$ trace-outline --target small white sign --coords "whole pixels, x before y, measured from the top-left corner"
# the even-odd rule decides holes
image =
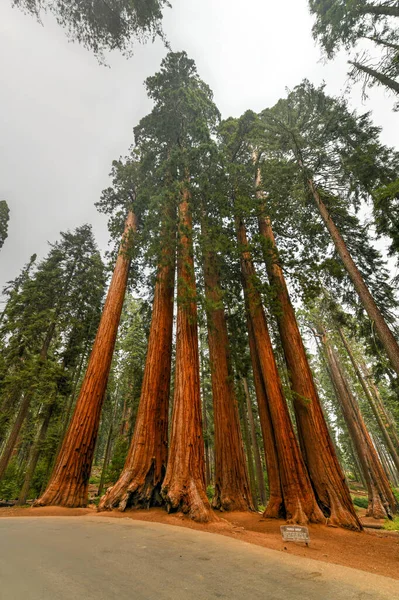
[[[285,525],[287,526],[280,526],[281,533],[284,541],[290,542],[303,542],[308,545],[310,542],[310,537],[308,528],[303,526]]]

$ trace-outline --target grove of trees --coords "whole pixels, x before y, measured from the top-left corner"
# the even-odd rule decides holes
[[[88,224],[63,233],[40,262],[34,254],[14,280],[6,284],[0,323],[0,499],[6,503],[83,507],[93,500],[100,510],[163,507],[169,512],[180,511],[199,523],[216,519],[219,511],[262,511],[264,516],[300,524],[325,523],[358,531],[363,528],[352,499],[354,489],[367,496],[369,517],[393,519],[399,510],[399,390],[398,299],[386,259],[376,248],[375,237],[386,236],[392,258],[398,258],[399,153],[383,144],[370,114],[352,111],[347,102],[304,80],[272,106],[256,113],[248,109],[240,118],[222,118],[209,88],[186,53],[169,51],[157,72],[144,82],[153,109],[136,125],[129,155],[113,162],[110,187],[104,190],[96,207],[107,216],[115,247],[104,262]],[[39,17],[42,10],[50,10],[73,37],[99,54],[106,49],[126,49],[133,34],[161,35],[162,2],[110,2],[97,4],[16,0],[15,4]],[[348,48],[364,37],[389,49],[374,78],[395,91],[396,40],[391,20],[398,16],[397,3],[310,1],[317,18],[314,31],[329,56],[341,45]],[[0,202],[0,249],[7,235],[8,207]],[[367,73],[366,63],[352,60],[355,69]]]

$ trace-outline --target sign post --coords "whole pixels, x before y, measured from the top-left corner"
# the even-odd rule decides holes
[[[280,528],[283,540],[289,542],[304,542],[308,546],[310,542],[310,537],[308,528],[303,526],[285,525],[287,526],[280,526]]]

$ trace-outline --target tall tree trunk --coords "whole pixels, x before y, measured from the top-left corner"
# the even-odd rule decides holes
[[[19,434],[29,410],[32,399],[32,394],[28,391],[23,398],[15,421],[8,438],[0,460],[0,479],[2,478],[7,468],[16,446]]]
[[[380,413],[377,407],[372,394],[364,378],[355,358],[349,343],[341,328],[339,326],[338,332],[357,376],[376,419],[383,437],[384,441],[396,468],[398,475],[399,473],[399,456],[397,453],[393,443],[386,428]]]
[[[245,446],[249,479],[252,501],[255,510],[258,511],[258,497],[255,474],[252,446],[250,436],[245,396],[244,387],[242,385],[243,395],[239,396],[240,401],[241,423],[242,421],[243,438]]]
[[[7,436],[8,427],[13,415],[15,408],[17,408],[22,394],[22,390],[20,384],[19,384],[11,390],[6,396],[3,401],[2,405],[0,407],[0,448],[2,447],[5,441]]]
[[[367,4],[359,7],[359,11],[362,13],[385,16],[399,17],[399,6],[390,6],[382,4],[372,5],[374,4]]]
[[[180,510],[189,515],[194,521],[205,522],[214,518],[206,493],[204,450],[204,442],[202,432],[202,426],[197,319],[196,288],[194,269],[192,229],[192,219],[190,209],[190,193],[186,186],[182,189],[179,207],[179,222],[177,276],[177,292],[178,300],[176,338],[176,359],[173,408],[169,458],[162,490],[168,511]]]
[[[132,243],[132,236],[137,228],[137,219],[131,210],[127,217],[122,241],[96,337],[74,412],[49,482],[43,495],[35,502],[35,506],[58,505],[69,507],[86,507],[88,500],[88,487],[103,401],[107,384],[119,323],[126,290],[130,261],[128,253]]]
[[[399,346],[397,342],[375,302],[360,272],[350,254],[345,242],[336,226],[313,181],[309,178],[308,185],[321,216],[330,234],[336,249],[367,313],[373,323],[378,336],[387,353],[393,367],[399,376]],[[299,164],[303,169],[303,164],[299,159]]]
[[[263,473],[263,469],[260,454],[256,433],[256,429],[252,406],[251,398],[250,396],[247,379],[243,377],[243,382],[246,399],[248,416],[249,420],[252,444],[254,455],[260,502],[264,507],[266,504],[266,491]]]
[[[374,401],[381,418],[394,444],[395,449],[398,454],[399,450],[399,437],[397,432],[396,423],[386,408],[371,373],[364,360],[361,357],[360,361],[360,365],[363,376],[365,379],[373,396]]]
[[[210,455],[209,432],[207,411],[206,400],[205,377],[204,359],[202,351],[202,344],[200,353],[201,357],[201,381],[202,403],[203,429],[204,440],[205,454],[205,466],[206,482],[207,488],[211,483],[211,472]]]
[[[368,515],[377,518],[392,517],[397,509],[397,504],[390,487],[389,482],[385,473],[366,427],[358,405],[351,391],[336,353],[329,340],[325,331],[320,330],[334,387],[341,405],[343,415],[355,447],[362,469],[363,474],[367,487],[369,500]]]
[[[390,89],[397,94],[399,94],[399,84],[396,80],[391,78],[384,74],[374,69],[360,63],[356,61],[348,61],[355,69],[364,73],[368,76],[374,79],[382,85]]]
[[[27,470],[25,475],[24,482],[19,495],[18,502],[19,505],[24,505],[26,502],[36,468],[40,457],[40,453],[47,434],[48,429],[56,404],[56,398],[46,407],[44,417],[41,425],[39,434],[31,450]]]
[[[241,255],[241,269],[244,282],[250,318],[252,322],[257,352],[263,380],[268,400],[271,419],[273,427],[280,470],[280,478],[285,510],[288,521],[297,523],[321,522],[325,520],[316,500],[305,465],[302,458],[290,418],[287,404],[283,393],[282,386],[273,351],[261,297],[256,285],[256,275],[248,245],[245,226],[242,219],[236,219],[237,237]]]
[[[168,450],[168,411],[170,387],[172,347],[173,311],[176,240],[175,221],[172,230],[169,225],[167,235],[163,235],[161,241],[163,245],[162,256],[158,271],[154,294],[152,318],[140,401],[133,436],[123,470],[116,484],[106,492],[99,505],[99,510],[117,508],[122,511],[131,506],[142,508],[163,504],[160,491],[166,469]]]
[[[240,426],[238,409],[231,369],[228,334],[216,257],[215,252],[209,249],[210,241],[207,230],[203,221],[202,230],[204,238],[204,250],[203,254],[205,290],[207,305],[207,323],[214,416],[215,444],[215,494],[212,504],[214,508],[226,510],[253,510]]]
[[[99,486],[97,496],[101,497],[103,490],[107,471],[111,455],[112,440],[113,434],[118,405],[119,395],[119,385],[117,385],[115,392],[114,404],[111,416],[111,420],[109,429],[107,439],[103,464],[101,474]]]
[[[26,417],[28,414],[30,406],[34,396],[32,389],[30,385],[23,396],[17,416],[8,438],[0,460],[0,479],[2,478],[13,455],[13,452],[17,443],[20,432]],[[46,333],[45,339],[40,351],[39,356],[38,364],[36,368],[36,378],[38,379],[40,374],[47,359],[47,354],[53,337],[55,332],[55,324],[53,321]]]
[[[319,505],[332,524],[358,530],[362,527],[354,509],[349,490],[329,433],[311,371],[282,269],[278,261],[278,255],[270,220],[261,209],[259,220],[259,230],[265,241],[264,250],[266,267],[269,279],[278,304],[277,309],[275,313],[293,394],[293,402],[301,451],[307,467]]]
[[[262,377],[253,329],[252,323],[248,312],[247,319],[248,335],[253,374],[254,384],[257,400],[265,452],[266,467],[268,478],[269,496],[264,515],[267,518],[279,518],[285,516],[284,505],[282,495],[280,472],[275,439],[270,413],[268,400]]]

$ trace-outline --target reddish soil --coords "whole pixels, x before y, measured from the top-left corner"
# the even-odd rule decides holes
[[[243,541],[272,549],[322,561],[354,568],[389,577],[399,579],[399,535],[394,532],[367,530],[363,533],[357,533],[338,528],[320,525],[309,525],[311,542],[308,548],[303,544],[282,542],[279,527],[285,522],[268,519],[263,519],[260,514],[243,512],[218,513],[218,517],[214,522],[206,524],[198,524],[181,514],[167,514],[164,510],[156,508],[148,510],[132,510],[122,513],[117,511],[97,513],[94,508],[80,509],[67,509],[59,507],[27,508],[14,507],[8,508],[0,508],[0,517],[81,516],[89,515],[98,518],[106,517],[123,518],[167,524],[239,538]]]

